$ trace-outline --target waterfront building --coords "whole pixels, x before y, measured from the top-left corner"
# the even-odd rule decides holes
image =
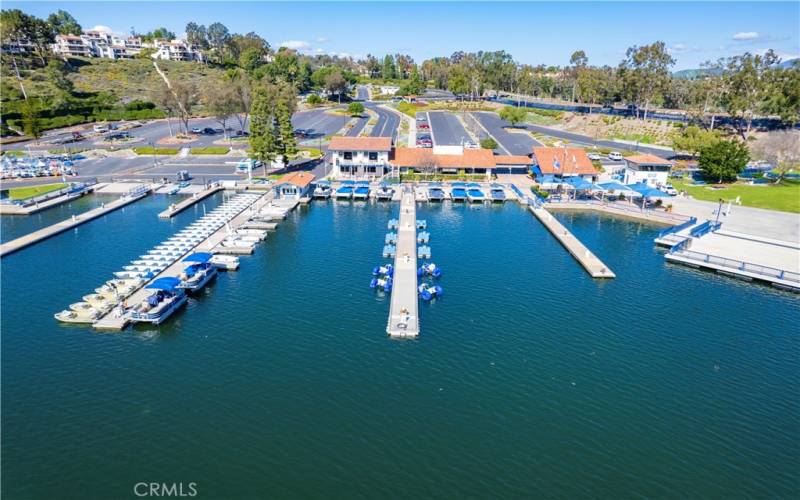
[[[294,200],[298,200],[309,195],[312,183],[315,177],[314,175],[308,172],[293,172],[285,175],[277,181],[274,187],[276,199]]]
[[[382,177],[391,168],[390,159],[390,154],[392,150],[392,142],[390,137],[352,137],[334,136],[327,149],[331,152],[332,177],[343,179],[373,179]]]
[[[657,187],[662,186],[667,183],[668,177],[673,165],[672,162],[651,154],[642,154],[625,158],[626,165],[623,180],[625,184],[630,184],[645,183],[652,187]]]
[[[562,179],[575,176],[580,177],[587,181],[592,182],[597,180],[599,174],[583,149],[574,147],[533,147],[533,165],[532,172],[538,180],[544,177],[556,179]]]

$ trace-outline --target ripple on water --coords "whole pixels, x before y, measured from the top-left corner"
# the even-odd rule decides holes
[[[416,341],[391,341],[384,335],[389,303],[367,287],[371,268],[379,262],[387,220],[396,216],[397,204],[316,203],[293,213],[235,273],[225,273],[166,324],[107,335],[55,325],[51,314],[98,286],[104,277],[202,214],[202,207],[161,222],[155,215],[169,200],[154,197],[2,260],[3,494],[13,497],[41,497],[74,493],[89,498],[127,495],[134,482],[156,478],[199,481],[208,496],[328,496],[332,490],[349,497],[406,496],[531,496],[543,491],[552,496],[789,496],[797,491],[798,385],[796,373],[800,317],[795,296],[667,264],[651,241],[659,228],[587,214],[556,215],[619,275],[614,281],[594,281],[527,211],[515,206],[419,205],[419,217],[428,220],[434,262],[443,267],[444,298],[421,306],[422,336]]]

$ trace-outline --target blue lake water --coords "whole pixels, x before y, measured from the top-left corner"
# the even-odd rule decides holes
[[[7,242],[32,232],[46,227],[97,207],[104,203],[109,203],[119,197],[115,195],[90,194],[60,205],[26,216],[0,216],[0,242]]]
[[[418,217],[428,220],[433,260],[444,269],[444,299],[421,306],[421,338],[413,341],[392,341],[385,334],[388,299],[368,289],[371,268],[380,262],[387,219],[396,217],[397,204],[326,202],[298,208],[235,273],[225,273],[162,327],[140,327],[114,334],[58,325],[51,316],[108,279],[111,273],[220,202],[219,195],[167,222],[155,216],[170,203],[167,197],[153,196],[2,260],[2,495],[11,498],[75,497],[88,498],[131,497],[137,481],[196,482],[199,495],[211,498],[268,497],[630,497],[791,497],[800,491],[798,340],[800,313],[796,296],[665,263],[652,241],[658,227],[588,214],[557,214],[619,276],[614,281],[593,281],[534,217],[519,206],[420,205]]]

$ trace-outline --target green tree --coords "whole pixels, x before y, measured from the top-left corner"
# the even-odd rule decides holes
[[[497,143],[493,138],[489,137],[485,138],[480,141],[481,148],[486,149],[493,150],[498,148],[498,144]]]
[[[41,112],[39,103],[33,100],[25,100],[22,105],[22,116],[23,130],[25,134],[33,138],[37,142],[42,135],[43,129],[43,125],[41,117]]]
[[[348,113],[352,116],[360,116],[364,113],[365,109],[364,105],[359,102],[351,102],[348,106]]]
[[[514,127],[519,123],[524,122],[527,117],[527,112],[526,108],[510,106],[506,106],[500,110],[499,114],[500,118],[509,122]]]
[[[224,137],[228,139],[228,132],[226,124],[237,111],[238,101],[234,89],[226,81],[220,80],[215,82],[205,89],[204,96],[204,102],[206,111],[210,112],[216,121],[220,124],[224,131]]]
[[[292,110],[288,102],[293,102],[293,97],[290,101],[285,96],[278,101],[277,110],[277,114],[278,128],[280,136],[280,147],[279,151],[281,155],[284,167],[288,164],[290,156],[294,155],[297,151],[297,143],[294,134],[294,128],[291,119]]]
[[[694,125],[690,125],[682,130],[673,134],[672,139],[673,149],[677,151],[689,153],[693,156],[697,156],[705,148],[721,140],[719,132],[711,130],[706,130]]]
[[[397,78],[397,71],[394,59],[392,55],[387,54],[384,58],[384,60],[381,71],[381,75],[383,79],[388,80]]]
[[[736,176],[743,171],[750,158],[750,156],[747,146],[742,142],[734,140],[719,140],[703,148],[700,152],[698,164],[704,176],[710,179],[717,179],[720,183],[727,180],[735,180]]]
[[[78,35],[82,34],[82,27],[70,13],[59,9],[56,13],[50,14],[47,20],[57,34],[66,35]]]
[[[644,107],[643,119],[647,120],[647,114],[651,105],[662,98],[663,93],[670,81],[670,75],[669,68],[676,62],[669,53],[664,42],[659,41],[652,44],[639,47],[635,46],[629,48],[626,53],[626,59],[621,63],[620,70],[621,76],[624,82],[627,97],[640,107]]]
[[[273,86],[261,84],[253,88],[253,95],[249,141],[254,158],[265,163],[272,163],[278,151],[278,142],[279,134],[276,127],[275,110],[275,104],[276,98]]]
[[[341,102],[341,95],[346,91],[347,87],[347,83],[343,76],[341,72],[337,69],[326,76],[325,81],[325,88],[329,93],[333,94],[337,94],[339,102]]]
[[[306,99],[307,104],[314,106],[316,106],[322,103],[322,100],[317,93],[311,93]]]
[[[67,94],[71,93],[73,89],[73,82],[67,78],[67,67],[61,60],[55,59],[50,59],[45,69],[45,75],[50,82],[59,92]]]
[[[209,48],[208,36],[206,27],[190,21],[185,28],[186,38],[187,42],[201,50],[205,50]]]
[[[723,97],[723,105],[729,114],[747,126],[739,128],[741,135],[746,140],[750,132],[753,120],[758,112],[762,109],[766,97],[771,91],[768,74],[779,59],[773,51],[769,50],[763,56],[747,53],[729,59],[725,71],[725,83],[726,91]]]
[[[260,66],[264,64],[262,57],[263,52],[258,49],[247,49],[239,55],[238,62],[238,66],[250,73]]]

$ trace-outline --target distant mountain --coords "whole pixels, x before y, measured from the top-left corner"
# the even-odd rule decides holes
[[[723,72],[719,69],[713,69],[700,68],[696,69],[689,69],[677,71],[672,74],[674,78],[685,79],[695,79],[710,75],[717,75]],[[800,67],[800,58],[786,60],[781,62],[777,66],[784,69],[788,69],[796,66]]]
[[[686,79],[695,79],[706,76],[712,75],[716,75],[721,74],[721,69],[713,69],[699,68],[697,69],[689,69],[677,71],[673,73],[673,78]]]

